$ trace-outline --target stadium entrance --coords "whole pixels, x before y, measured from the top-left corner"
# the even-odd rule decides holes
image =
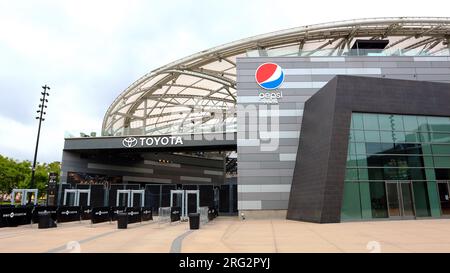
[[[186,215],[197,206],[214,208],[222,214],[237,214],[237,171],[235,135],[218,134],[208,136],[208,140],[203,136],[185,136],[129,137],[87,137],[66,139],[63,157],[61,183],[55,205],[61,205],[66,202],[67,194],[72,195],[79,202],[89,204],[93,207],[109,206],[126,207],[142,206],[149,207],[157,214],[159,207],[167,207],[174,203],[181,204],[187,208]],[[184,202],[177,196],[170,193],[175,191],[180,191],[186,194]],[[84,190],[89,190],[90,195],[77,195]],[[211,141],[212,137],[218,138]]]

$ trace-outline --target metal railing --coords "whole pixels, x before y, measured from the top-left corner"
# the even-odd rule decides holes
[[[283,48],[265,49],[254,50],[250,50],[246,52],[247,57],[330,57],[343,56],[341,57],[350,56],[366,56],[370,57],[391,56],[429,56],[433,57],[442,56],[450,56],[450,48],[444,48],[436,52],[420,49],[399,49],[395,48],[391,49],[350,49],[338,50],[334,49],[306,50],[299,50],[298,48],[288,47]]]

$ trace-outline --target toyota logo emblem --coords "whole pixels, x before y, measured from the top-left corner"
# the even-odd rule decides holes
[[[122,143],[124,147],[131,148],[136,146],[138,141],[135,137],[128,137],[123,139]]]

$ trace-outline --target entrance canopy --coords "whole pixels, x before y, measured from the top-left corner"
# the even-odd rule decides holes
[[[191,150],[196,151],[207,150],[236,149],[237,143],[237,138],[236,133],[212,133],[210,134],[169,135],[149,136],[135,136],[113,137],[94,137],[66,138],[65,141],[64,150],[69,151],[95,150],[122,149],[128,150],[139,149],[139,151],[155,151],[162,150],[166,152]]]

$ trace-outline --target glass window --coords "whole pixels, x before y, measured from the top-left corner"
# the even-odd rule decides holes
[[[389,142],[393,143],[394,141],[394,133],[391,131],[380,131],[380,134],[381,142],[386,142],[390,143]]]
[[[395,153],[395,147],[399,144],[389,143],[382,143],[382,152],[386,154]]]
[[[435,169],[435,176],[437,180],[450,180],[450,168],[446,169]]]
[[[389,217],[386,201],[386,180],[413,181],[411,194],[416,203],[416,216],[421,217],[431,216],[431,208],[435,211],[434,201],[435,192],[429,187],[435,187],[436,180],[450,181],[450,118],[442,117],[435,117],[364,113],[353,113],[352,118],[352,129],[349,138],[349,152],[347,161],[346,180],[344,191],[344,203],[341,213],[342,219],[381,218]],[[409,184],[400,184],[403,186],[409,186]]]
[[[450,132],[450,119],[445,117],[427,117],[428,125],[430,130],[436,132],[442,131],[443,132]]]
[[[412,132],[406,132],[405,135],[405,141],[407,142],[411,142],[409,143],[414,142],[412,143],[416,142],[420,142],[420,135],[418,133]]]
[[[352,128],[354,129],[358,129],[362,130],[364,129],[363,124],[363,115],[360,113],[353,113],[352,116]]]
[[[365,140],[364,135],[364,131],[356,131],[355,129],[354,134],[354,140],[357,142],[364,142]]]
[[[442,133],[430,133],[431,142],[436,143],[450,143],[450,134]]]
[[[414,180],[426,180],[425,173],[423,168],[412,168],[410,169],[409,170],[409,179]]]
[[[425,167],[430,168],[434,167],[433,158],[434,157],[428,156],[423,156],[424,164]]]
[[[427,182],[428,181],[432,181],[436,180],[435,172],[434,169],[430,168],[425,168],[425,173]]]
[[[365,138],[365,140],[368,142],[380,142],[380,136],[379,131],[366,131],[364,132]]]
[[[379,128],[377,114],[363,114],[364,130],[379,130]]]
[[[368,169],[369,179],[372,180],[384,180],[383,169],[381,168],[370,168]]]
[[[359,183],[350,182],[346,182],[344,185],[344,190],[342,207],[341,212],[341,219],[345,220],[348,219],[361,219],[361,205],[360,198]]]
[[[384,130],[391,131],[392,129],[392,115],[380,114],[378,116],[379,120],[380,130]]]
[[[414,200],[415,202],[416,216],[421,217],[425,217],[430,216],[430,207],[428,197],[428,193],[427,186],[425,182],[414,182],[413,185]]]
[[[354,155],[348,155],[347,162],[347,167],[357,167],[357,165],[356,156]]]
[[[387,205],[386,192],[385,187],[385,183],[383,182],[371,182],[370,184],[369,182],[370,188],[370,196],[371,200],[372,216],[374,218],[388,218]]]
[[[421,132],[420,135],[420,141],[423,142],[430,142],[431,138],[431,134],[428,132]]]
[[[363,143],[355,143],[356,150],[356,154],[363,155],[367,154],[366,153],[366,145]]]
[[[367,154],[375,154],[382,153],[384,151],[382,143],[366,143],[365,145],[367,150]]]
[[[443,125],[450,125],[450,118],[446,117],[439,117],[433,116],[429,116],[428,115],[427,120],[428,125],[438,125],[436,126]]]
[[[358,155],[356,156],[357,158],[357,163],[358,167],[367,167],[367,162],[366,155]]]
[[[435,155],[450,155],[450,145],[444,144],[433,144],[435,145],[431,145],[432,149],[432,153]]]
[[[403,118],[401,115],[392,115],[392,126],[391,130],[396,131],[404,131]]]
[[[365,181],[369,180],[368,169],[366,168],[359,168],[358,171],[358,176],[359,180]]]
[[[422,116],[417,116],[418,125],[419,127],[419,131],[421,131],[426,132],[424,131],[429,131],[428,126],[428,122],[426,117]]]
[[[367,163],[369,167],[406,167],[404,166],[411,167],[424,167],[423,164],[422,156],[414,156],[392,155],[372,155],[367,158]]]
[[[401,131],[397,131],[393,132],[394,136],[393,138],[394,142],[405,142],[406,138],[405,137],[405,132]]]
[[[350,142],[348,145],[348,153],[349,155],[353,155],[356,154],[355,143]]]
[[[356,168],[348,168],[347,167],[346,172],[345,180],[358,180],[358,173]]]
[[[430,155],[432,154],[431,145],[427,144],[423,144],[421,145],[422,149],[424,155]]]
[[[446,156],[435,156],[433,157],[434,165],[437,168],[450,168],[450,157]]]
[[[411,116],[405,115],[404,117],[403,115],[403,119],[404,127],[405,131],[416,131],[418,130],[418,126],[417,117],[415,116]]]
[[[353,130],[350,130],[349,138],[349,142],[354,142],[355,141],[354,132]]]

